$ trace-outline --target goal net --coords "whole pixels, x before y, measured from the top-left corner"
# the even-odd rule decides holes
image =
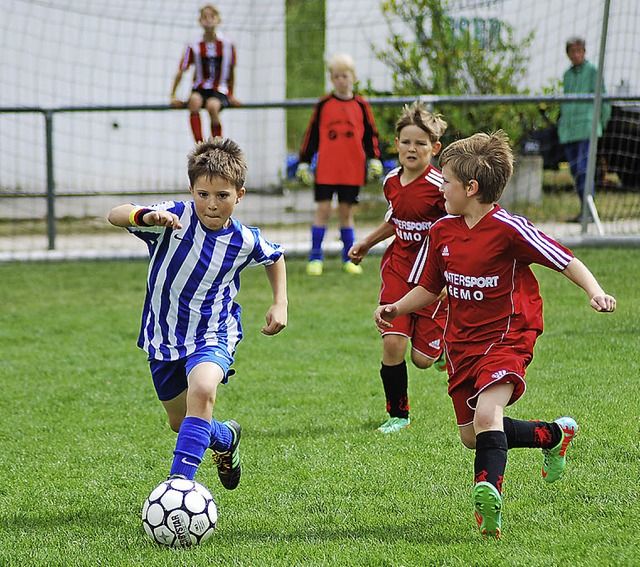
[[[187,110],[168,109],[170,88],[187,42],[200,37],[199,10],[205,2],[129,0],[0,0],[3,16],[0,26],[2,93],[0,97],[0,259],[125,256],[144,255],[145,249],[127,234],[106,224],[108,209],[123,202],[150,204],[169,199],[187,199],[186,157],[193,145]],[[312,102],[324,92],[318,88],[301,101],[286,100],[287,83],[311,81],[299,68],[318,51],[325,61],[332,53],[349,52],[356,60],[359,85],[390,96],[397,94],[392,71],[379,55],[394,33],[413,40],[408,24],[382,9],[381,0],[234,0],[214,1],[221,14],[220,32],[233,38],[237,51],[235,94],[246,106],[222,111],[223,134],[236,140],[245,150],[249,165],[248,194],[236,211],[238,220],[263,227],[268,238],[284,242],[290,252],[307,253],[314,208],[312,190],[291,179],[303,131],[287,139],[287,108],[295,104],[311,113]],[[611,2],[604,65],[606,92],[619,97],[599,151],[595,199],[602,226],[589,224],[586,235],[637,237],[640,214],[640,189],[637,182],[640,151],[640,45],[634,38],[640,23],[640,5],[634,0]],[[569,64],[563,45],[574,34],[586,38],[588,59],[597,64],[602,35],[603,3],[598,0],[538,0],[443,0],[453,29],[485,41],[488,49],[510,28],[516,42],[532,36],[525,54],[527,68],[517,92],[543,95],[562,93],[559,81]],[[547,141],[520,139],[517,174],[505,196],[505,206],[528,216],[559,239],[581,236],[582,226],[567,222],[579,206],[565,162],[547,163]],[[381,221],[385,206],[378,181],[363,188],[356,226],[359,237]],[[407,94],[402,99],[382,104],[370,95],[376,119],[389,112],[397,114]],[[395,166],[392,133],[381,131],[386,167]],[[303,15],[312,6],[321,6],[324,18],[313,21],[293,18],[294,8]],[[190,92],[190,69],[181,82],[178,96],[186,100]],[[485,123],[485,131],[505,127],[497,120]],[[557,104],[547,104],[551,123],[557,115]],[[301,38],[299,46],[290,44],[293,31]],[[481,105],[470,91],[469,108]],[[208,116],[202,112],[203,131],[208,133]],[[328,250],[338,250],[337,238],[327,244]],[[426,0],[389,4],[434,4]],[[410,96],[451,94],[414,92]]]

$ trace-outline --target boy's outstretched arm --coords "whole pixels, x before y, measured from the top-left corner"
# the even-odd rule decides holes
[[[156,211],[129,204],[125,204],[113,208],[109,213],[107,218],[112,225],[120,227],[141,226],[163,226],[178,230],[182,228],[179,217],[173,213],[166,211]],[[135,218],[141,221],[145,224],[136,223]],[[137,212],[141,213],[136,217]]]
[[[593,309],[600,312],[611,312],[615,311],[616,305],[616,300],[613,296],[606,294],[594,276],[586,266],[578,258],[573,258],[562,273],[569,279],[584,290],[590,298],[590,304]]]
[[[282,255],[275,263],[265,267],[266,274],[272,289],[273,298],[273,302],[266,314],[266,325],[262,328],[261,332],[266,335],[275,335],[286,327],[288,318],[287,310],[288,308],[285,259]]]
[[[349,249],[348,254],[349,257],[354,264],[359,264],[373,246],[394,235],[395,231],[392,225],[387,222],[384,222],[362,241],[356,244]]]
[[[439,295],[429,292],[423,286],[418,285],[399,300],[392,304],[382,305],[377,308],[374,313],[374,321],[379,332],[384,332],[392,327],[391,321],[398,316],[414,312],[433,303],[438,299]]]

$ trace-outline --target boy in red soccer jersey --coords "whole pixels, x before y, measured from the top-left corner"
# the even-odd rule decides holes
[[[203,37],[187,45],[172,87],[170,98],[172,107],[181,108],[185,106],[184,102],[176,98],[176,92],[184,72],[193,64],[194,74],[192,91],[186,105],[190,113],[190,125],[196,142],[203,141],[200,110],[204,107],[210,115],[212,136],[223,136],[219,115],[223,108],[230,106],[240,106],[241,102],[233,97],[234,79],[236,56],[235,46],[229,38],[216,32],[216,28],[221,22],[219,11],[213,5],[206,5],[201,8],[199,22],[204,31]]]
[[[446,214],[444,198],[440,192],[442,177],[440,171],[431,165],[431,160],[441,149],[440,138],[448,126],[441,116],[430,113],[422,104],[417,102],[405,107],[396,125],[397,136],[395,142],[400,166],[388,173],[383,184],[384,195],[389,204],[384,222],[361,242],[350,248],[349,258],[357,266],[373,246],[394,235],[380,262],[382,284],[379,302],[383,305],[397,301],[417,285],[420,272],[425,261],[430,225]],[[409,338],[412,342],[411,359],[414,365],[422,369],[429,368],[437,359],[436,369],[445,370],[442,335],[446,317],[446,302],[439,302],[394,320],[394,327],[382,333],[383,353],[380,374],[382,379],[389,419],[377,429],[383,433],[393,433],[409,426],[408,375],[405,359]]]
[[[504,408],[519,399],[525,391],[525,371],[532,358],[535,341],[543,331],[542,304],[538,283],[530,267],[533,262],[561,272],[588,294],[591,307],[600,312],[614,312],[617,300],[605,292],[588,268],[566,248],[538,230],[524,218],[510,214],[496,204],[513,170],[513,156],[506,134],[500,131],[493,134],[478,134],[453,143],[443,151],[440,159],[444,180],[442,187],[448,215],[431,226],[428,260],[417,287],[394,304],[380,306],[373,315],[379,332],[388,332],[395,317],[416,311],[434,302],[446,286],[449,300],[449,315],[444,333],[449,375],[449,394],[452,399],[463,444],[475,450],[473,499],[476,519],[482,536],[500,537],[501,524],[502,484],[509,449],[517,447],[541,448],[543,452],[542,477],[547,482],[557,481],[566,466],[565,450],[580,428],[571,417],[561,417],[554,422],[522,421],[504,417]]]
[[[354,219],[354,206],[358,201],[360,188],[366,181],[368,157],[369,172],[378,176],[382,174],[377,130],[370,106],[364,98],[353,92],[355,77],[355,63],[349,55],[338,54],[329,61],[328,69],[335,91],[322,97],[315,107],[299,155],[299,164],[296,177],[307,184],[312,183],[308,165],[317,152],[314,191],[314,198],[317,204],[316,211],[311,230],[312,242],[307,273],[314,276],[322,275],[323,268],[323,253],[322,246],[331,210],[333,195],[337,194],[339,206],[340,233],[343,246],[342,253],[343,269],[348,274],[362,274],[362,267],[354,264],[349,259],[348,252],[355,240]]]

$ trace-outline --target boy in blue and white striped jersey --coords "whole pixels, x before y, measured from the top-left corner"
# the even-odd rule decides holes
[[[168,201],[146,207],[124,204],[111,210],[107,219],[115,226],[124,227],[147,244],[151,255],[138,346],[147,352],[155,390],[168,415],[170,426],[178,435],[170,476],[180,475],[193,480],[207,448],[211,448],[221,482],[228,489],[234,489],[239,483],[241,471],[238,448],[242,428],[234,420],[220,422],[212,419],[218,384],[227,382],[237,345],[243,336],[240,319],[241,307],[233,301],[240,288],[240,272],[248,266],[263,264],[272,290],[273,302],[266,314],[266,324],[261,331],[266,335],[275,335],[287,325],[286,269],[283,248],[264,239],[258,228],[245,226],[230,216],[245,194],[244,184],[247,168],[244,153],[234,141],[217,137],[197,144],[188,158],[188,174],[192,201]]]

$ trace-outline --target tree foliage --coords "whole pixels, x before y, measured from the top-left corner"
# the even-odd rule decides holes
[[[286,52],[287,78],[286,93],[287,99],[320,97],[325,91],[325,83],[326,71],[324,59],[325,32],[326,24],[325,0],[286,0]],[[290,151],[297,153],[304,135],[311,111],[309,108],[292,108],[287,110],[287,145]]]
[[[456,19],[452,17],[447,0],[385,0],[380,7],[390,32],[387,44],[383,47],[371,46],[378,59],[385,63],[392,73],[395,95],[476,95],[527,94],[527,90],[520,87],[525,77],[529,58],[527,54],[533,38],[533,32],[520,41],[515,40],[511,26],[497,19]],[[444,104],[434,110],[443,114],[449,125],[443,143],[481,131],[504,129],[517,144],[523,137],[523,133],[540,123],[538,108],[532,105],[502,104]],[[380,127],[384,134],[392,138],[397,109],[386,109],[382,114]],[[370,95],[384,94],[369,90]]]

